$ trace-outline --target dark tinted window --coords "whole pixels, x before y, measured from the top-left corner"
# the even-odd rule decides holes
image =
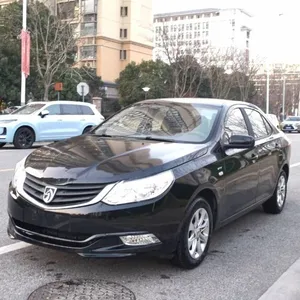
[[[96,129],[95,134],[101,135],[122,136],[138,138],[161,139],[182,142],[204,142],[209,136],[215,123],[216,118],[219,111],[218,107],[193,103],[160,102],[158,101],[140,104],[137,104],[122,111],[103,123]]]
[[[86,106],[80,105],[80,109],[82,114],[85,115],[94,115],[94,113],[92,109],[90,107]]]
[[[225,130],[226,132],[229,136],[234,135],[249,135],[249,134],[245,120],[242,113],[240,109],[235,109],[231,111],[230,111],[227,116],[226,118],[225,125]]]
[[[254,132],[254,136],[256,139],[260,139],[266,137],[270,134],[267,129],[265,121],[262,115],[258,112],[254,110],[250,109],[245,109],[246,112],[248,116]]]
[[[51,105],[46,108],[46,110],[50,111],[49,112],[49,115],[60,115],[60,105],[56,104],[57,105]]]
[[[62,106],[61,104],[62,110],[62,114],[65,115],[80,115],[81,113],[79,109],[79,106],[77,105],[67,104],[63,104]]]

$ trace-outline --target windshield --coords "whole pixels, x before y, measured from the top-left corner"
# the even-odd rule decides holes
[[[93,133],[97,135],[124,137],[131,137],[145,139],[163,140],[177,142],[195,142],[200,143],[206,141],[211,132],[220,108],[213,106],[199,104],[164,102],[148,102],[150,103],[137,104],[126,109],[117,114],[96,128]]]
[[[37,111],[41,109],[45,104],[37,103],[35,104],[30,104],[26,105],[11,113],[11,114],[18,115],[28,115],[32,114]]]
[[[300,121],[300,117],[293,116],[295,117],[289,117],[285,120],[288,121]]]

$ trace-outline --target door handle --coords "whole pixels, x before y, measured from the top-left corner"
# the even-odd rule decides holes
[[[56,120],[59,121],[59,122],[64,120],[61,119]]]
[[[82,119],[80,120],[81,122],[86,121],[85,119]]]

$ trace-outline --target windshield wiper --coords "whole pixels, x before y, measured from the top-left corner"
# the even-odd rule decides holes
[[[169,142],[179,142],[173,139],[169,139],[157,137],[145,136],[146,137],[141,137],[141,139],[150,140],[156,141]]]

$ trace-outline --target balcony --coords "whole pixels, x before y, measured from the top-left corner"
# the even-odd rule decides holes
[[[96,53],[97,49],[96,46],[84,46],[80,48],[80,60],[96,60]]]

